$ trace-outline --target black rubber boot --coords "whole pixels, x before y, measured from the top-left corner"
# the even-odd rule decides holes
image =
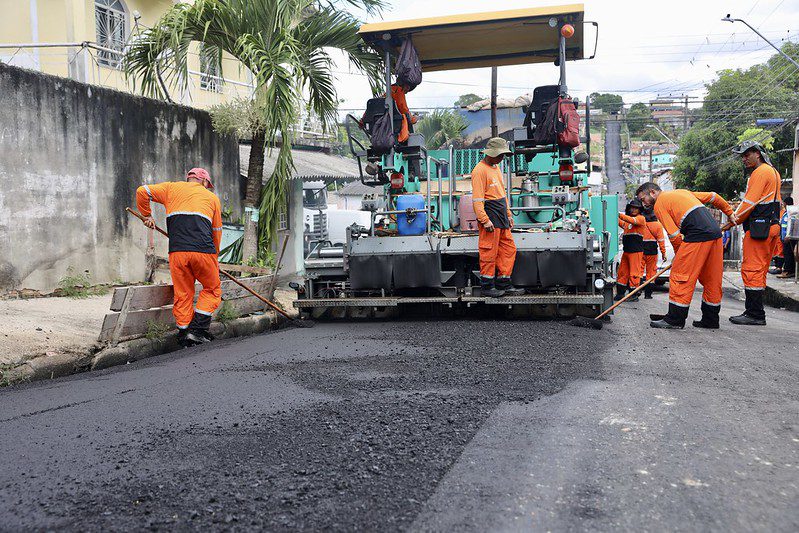
[[[504,296],[505,292],[496,288],[495,287],[495,281],[493,277],[481,276],[480,280],[481,290],[481,296],[487,297],[496,298]]]
[[[743,314],[736,316],[729,317],[730,322],[737,325],[751,325],[766,326],[765,312],[763,302],[764,294],[765,290],[759,290],[745,289],[746,301],[745,305],[746,309]]]
[[[211,315],[195,312],[194,316],[189,325],[186,335],[186,339],[196,344],[210,342],[213,338],[209,332],[210,325],[212,319]]]
[[[688,315],[689,308],[676,305],[670,302],[668,312],[663,319],[650,322],[651,328],[666,329],[683,329]]]
[[[653,299],[654,283],[650,283],[650,284],[646,286],[643,290],[645,299]]]
[[[192,341],[187,338],[188,329],[184,328],[178,328],[178,332],[177,339],[180,346],[185,347],[189,347],[195,345]]]
[[[629,288],[625,285],[616,285],[616,296],[614,297],[614,301],[620,301],[625,295],[628,289]]]
[[[636,293],[633,296],[627,300],[627,302],[635,302],[639,301],[640,295],[640,291]],[[636,288],[638,287],[630,287],[628,292],[632,292]]]
[[[506,276],[497,276],[495,281],[495,285],[496,289],[504,292],[504,296],[517,296],[525,294],[525,289],[519,288],[514,287],[511,282],[511,278]]]
[[[719,317],[720,305],[710,305],[703,301],[701,306],[702,316],[701,320],[697,320],[693,321],[693,326],[698,328],[713,329],[719,329],[720,326],[719,321]]]

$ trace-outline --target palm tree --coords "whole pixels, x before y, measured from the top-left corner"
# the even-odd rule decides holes
[[[168,88],[186,89],[187,79],[187,59],[191,42],[198,41],[222,53],[227,52],[251,71],[255,81],[253,108],[261,115],[250,133],[252,142],[244,206],[259,211],[258,225],[246,216],[243,256],[245,260],[257,258],[273,240],[279,208],[285,200],[286,181],[293,170],[291,147],[295,125],[301,106],[306,105],[318,116],[326,127],[335,123],[337,105],[331,50],[341,50],[355,68],[367,74],[374,90],[378,86],[382,70],[380,54],[366,47],[357,34],[359,23],[355,17],[339,7],[344,4],[373,12],[383,8],[384,0],[195,0],[193,4],[177,3],[151,28],[142,32],[131,46],[124,59],[125,74],[148,96],[168,99]],[[263,185],[264,147],[277,147],[275,171]]]
[[[415,127],[415,131],[423,135],[428,148],[435,149],[446,148],[462,140],[462,135],[469,125],[462,115],[452,110],[443,110],[439,109],[420,120]]]

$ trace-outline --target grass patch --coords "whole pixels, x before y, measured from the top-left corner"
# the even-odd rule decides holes
[[[92,285],[91,276],[88,270],[80,274],[76,274],[72,266],[67,269],[67,275],[63,277],[59,280],[59,285],[61,296],[80,299],[92,296],[104,295],[108,293],[110,289],[107,285]]]
[[[159,321],[153,320],[149,320],[147,323],[147,331],[145,335],[147,339],[152,341],[161,339],[170,331],[171,327],[167,324]]]
[[[0,364],[0,388],[6,387],[13,384],[13,383],[9,377],[8,372],[16,367],[16,365],[8,364]]]
[[[218,310],[216,316],[216,320],[220,322],[225,325],[234,320],[239,318],[240,315],[233,307],[229,302],[225,301],[221,305]]]

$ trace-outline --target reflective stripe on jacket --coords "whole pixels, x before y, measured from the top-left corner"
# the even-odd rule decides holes
[[[218,254],[221,242],[222,230],[221,205],[218,197],[198,182],[166,182],[158,184],[145,185],[138,188],[136,193],[137,207],[143,216],[151,216],[150,201],[163,204],[166,209],[169,238],[169,252],[182,251],[189,251]]]

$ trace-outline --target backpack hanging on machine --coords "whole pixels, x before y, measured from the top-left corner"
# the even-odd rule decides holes
[[[372,149],[379,153],[387,153],[394,147],[396,140],[390,113],[387,111],[376,119],[373,126],[370,140]]]
[[[422,81],[422,70],[420,61],[416,50],[412,42],[412,38],[408,36],[403,41],[399,56],[396,61],[395,70],[398,84],[408,86],[410,90],[415,89]]]
[[[541,121],[536,127],[533,132],[533,140],[535,144],[540,146],[554,144],[556,143],[558,132],[557,128],[559,123],[558,116],[558,100],[554,99],[547,106]]]
[[[544,145],[555,144],[575,148],[580,145],[579,136],[579,130],[580,118],[573,100],[569,98],[559,98],[551,101],[547,108],[542,121],[537,126],[533,133],[533,141],[538,145]]]
[[[580,118],[576,108],[575,102],[570,98],[558,98],[558,120],[559,124],[557,136],[557,145],[564,146],[575,148],[580,145],[579,132]]]

